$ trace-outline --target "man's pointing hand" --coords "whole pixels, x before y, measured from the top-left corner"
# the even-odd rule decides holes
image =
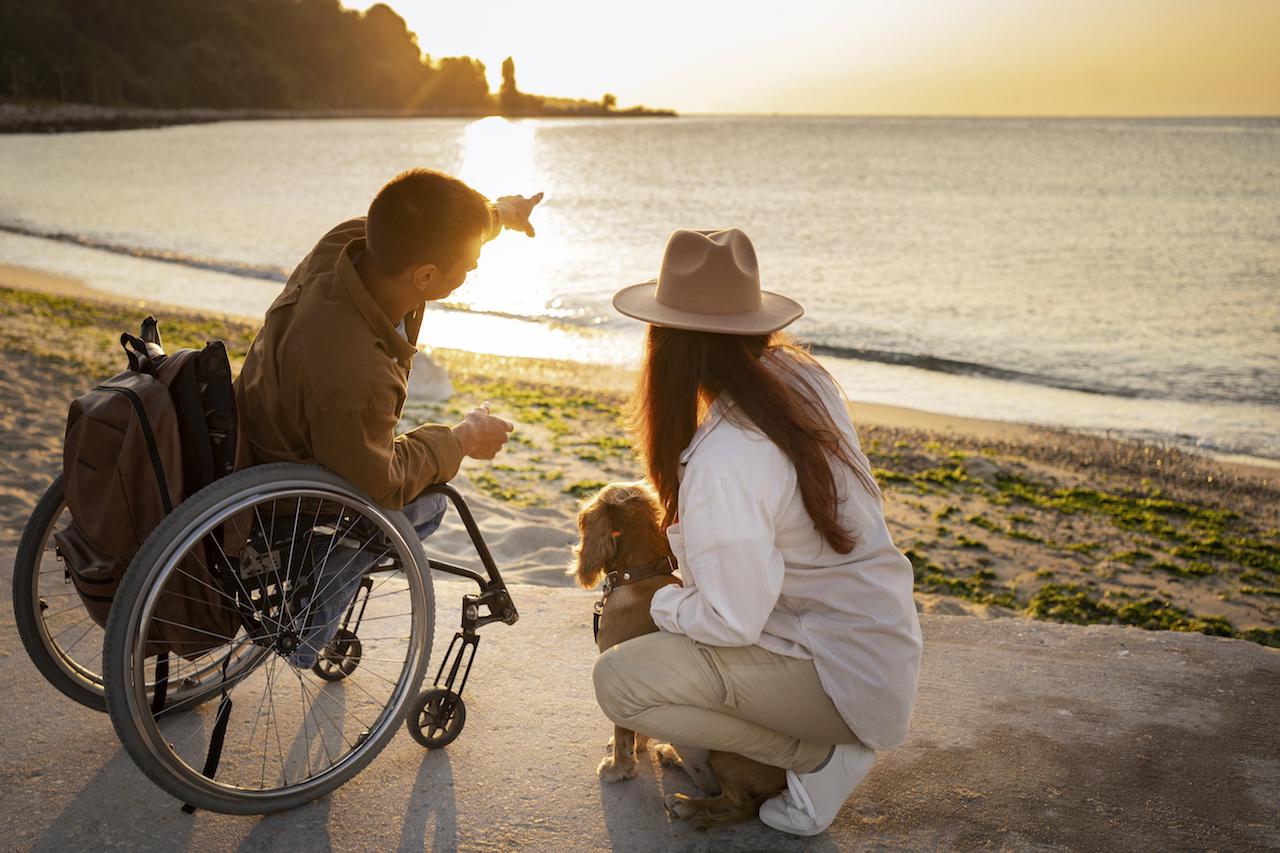
[[[534,207],[543,199],[544,195],[541,191],[530,198],[516,195],[499,197],[493,204],[498,211],[501,224],[506,229],[523,232],[530,237],[535,236],[535,231],[530,221],[530,216]]]

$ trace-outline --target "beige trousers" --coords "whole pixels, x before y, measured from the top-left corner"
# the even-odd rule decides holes
[[[597,699],[606,716],[618,725],[659,740],[740,754],[763,763],[802,773],[813,769],[825,760],[834,744],[858,742],[820,684],[813,662],[779,655],[759,646],[713,648],[682,635],[661,631],[620,643],[600,655],[592,671]]]

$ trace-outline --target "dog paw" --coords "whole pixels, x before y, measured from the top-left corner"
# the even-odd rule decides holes
[[[683,819],[689,817],[694,811],[691,798],[684,794],[680,793],[673,793],[665,796],[663,800],[664,806],[667,812],[671,817]]]
[[[600,762],[597,768],[597,774],[603,780],[609,782],[617,782],[635,777],[637,772],[635,760],[616,762],[612,756],[608,756]]]
[[[678,754],[672,745],[668,743],[659,743],[653,746],[653,750],[657,757],[660,765],[664,767],[681,767],[681,760]]]

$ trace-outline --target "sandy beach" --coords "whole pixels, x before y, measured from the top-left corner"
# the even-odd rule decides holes
[[[853,402],[861,439],[885,490],[889,523],[897,543],[916,566],[917,600],[923,612],[1121,624],[1234,636],[1280,647],[1280,471],[1266,466],[1219,461],[1162,446]],[[518,426],[509,447],[491,464],[467,460],[457,483],[472,505],[505,576],[516,582],[565,587],[579,501],[607,482],[639,478],[641,472],[626,425],[626,399],[635,378],[631,371],[565,362],[488,356],[435,348],[426,355],[447,373],[454,393],[446,400],[410,399],[402,426],[453,421],[482,400]],[[155,311],[169,349],[223,339],[237,368],[257,328],[252,319],[203,315],[156,305],[105,300],[78,281],[0,266],[0,544],[14,546],[35,500],[60,467],[62,429],[68,402],[89,384],[122,368],[117,335]],[[462,527],[447,525],[430,543],[443,557],[475,562]]]

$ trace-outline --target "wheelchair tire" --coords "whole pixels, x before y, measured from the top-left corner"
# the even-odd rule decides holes
[[[66,507],[62,476],[58,476],[46,490],[26,524],[15,560],[12,595],[16,626],[31,661],[51,685],[78,703],[99,711],[107,711],[102,669],[105,631],[90,618],[56,557],[51,538],[55,529],[71,520]],[[208,668],[189,667],[173,676],[166,688],[166,706],[198,704],[218,694],[218,685],[210,680],[219,673]],[[148,683],[148,694],[154,696],[155,679]],[[236,660],[234,671],[245,662]]]
[[[100,664],[104,632],[89,616],[55,555],[51,537],[59,523],[70,521],[60,474],[44,492],[23,530],[14,565],[12,602],[17,630],[29,657],[36,668],[53,687],[80,704],[98,711],[107,710]]]
[[[192,807],[230,814],[266,814],[290,809],[327,794],[361,771],[393,737],[425,673],[434,629],[434,599],[427,559],[404,513],[385,510],[340,477],[320,467],[280,463],[249,468],[220,479],[183,502],[149,536],[128,569],[108,621],[103,662],[108,710],[120,740],[139,768],[161,788]],[[161,619],[157,616],[168,582],[188,559],[205,554],[222,597],[242,613],[234,636],[215,635],[228,657],[247,647],[256,650],[250,661],[224,678],[224,702],[153,714],[146,685],[147,639]],[[362,626],[380,626],[362,639],[364,656],[358,669],[337,684],[320,681],[289,659],[305,641],[314,615],[343,588],[345,571],[359,571],[374,581]],[[211,760],[210,745],[221,737],[220,763]]]
[[[340,629],[322,651],[312,669],[317,676],[327,681],[341,681],[357,669],[362,653],[362,645],[357,635],[346,629]]]
[[[405,721],[406,728],[415,741],[427,749],[441,749],[453,742],[461,733],[466,721],[466,710],[464,701],[456,692],[443,688],[433,688],[421,693],[414,702]]]

